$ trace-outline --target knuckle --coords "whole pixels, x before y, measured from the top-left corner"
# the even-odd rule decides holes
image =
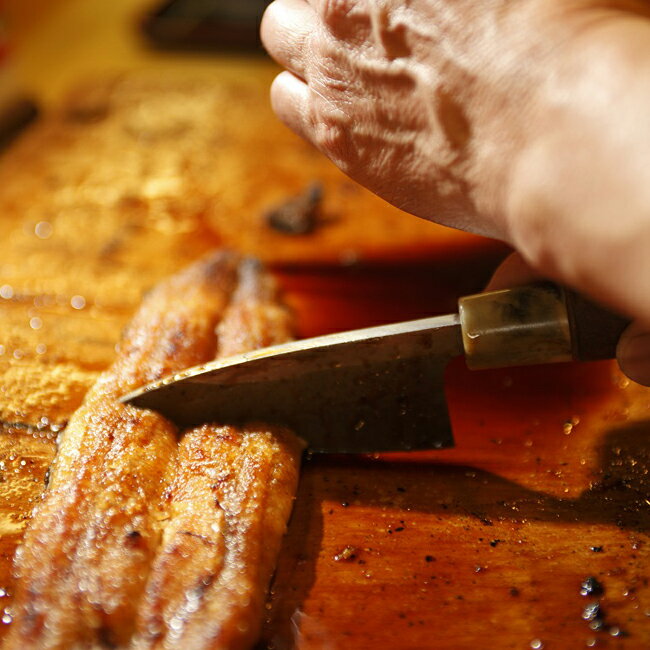
[[[327,24],[338,24],[340,20],[345,18],[355,9],[359,2],[354,0],[324,0],[321,11],[323,19]]]
[[[350,136],[349,129],[343,124],[341,120],[331,115],[321,113],[314,121],[313,127],[314,139],[314,143],[317,147],[322,152],[344,171],[348,171],[351,166],[354,152]]]
[[[286,37],[280,47],[282,60],[289,69],[300,74],[304,73],[307,38],[305,34],[299,33],[292,33]]]
[[[351,94],[350,81],[346,77],[345,70],[334,67],[320,65],[314,71],[309,85],[311,92],[311,105],[310,124],[314,143],[317,147],[346,172],[353,166],[356,155],[354,146],[355,134],[354,118],[350,113],[350,107],[353,102]]]
[[[372,32],[372,23],[371,16],[373,12],[373,5],[366,0],[323,0],[320,10],[320,17],[326,32],[332,37],[346,43],[350,46],[360,46],[368,42]]]

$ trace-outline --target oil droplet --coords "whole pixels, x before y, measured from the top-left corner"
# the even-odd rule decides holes
[[[45,344],[41,343],[36,346],[36,353],[40,355],[45,354],[46,350],[47,352],[47,347]]]
[[[366,424],[364,420],[359,420],[354,426],[355,431],[360,431],[365,425]]]
[[[13,287],[7,284],[0,286],[0,298],[6,299],[10,299],[14,297],[14,292]]]
[[[76,295],[71,298],[71,299],[70,303],[73,308],[78,310],[82,310],[86,305],[86,301],[84,297],[80,295]]]
[[[18,360],[18,359],[22,359],[24,356],[23,350],[17,349],[13,351],[13,357]]]
[[[596,640],[595,638],[591,638],[586,641],[586,646],[589,647],[594,647],[596,644]]]
[[[589,576],[582,581],[580,591],[581,596],[598,596],[604,593],[603,587],[594,576]],[[595,609],[596,613],[598,610],[598,603],[585,607],[585,612]],[[594,617],[588,617],[582,616],[587,620]]]
[[[2,617],[1,620],[3,624],[9,624],[13,621],[13,617],[10,614],[5,611],[5,612]]]
[[[579,416],[575,416],[568,420],[563,424],[563,431],[565,435],[570,435],[575,427],[579,424],[580,420]]]
[[[41,221],[36,224],[34,230],[36,236],[41,239],[48,239],[52,234],[53,229],[51,224],[46,221]]]
[[[543,642],[539,639],[533,639],[530,643],[530,647],[534,650],[540,650],[544,648],[544,646]]]
[[[630,380],[626,377],[620,377],[616,383],[619,389],[624,389],[628,388],[630,384]]]
[[[8,594],[7,590],[3,588],[0,588],[0,597],[6,597]]]
[[[4,345],[0,345],[0,356],[5,354],[5,349]]]
[[[181,618],[177,617],[173,617],[170,622],[169,625],[172,630],[172,631],[179,632],[183,627],[183,621]]]
[[[41,318],[37,317],[32,317],[29,323],[31,328],[35,330],[41,329],[42,325],[42,321]]]

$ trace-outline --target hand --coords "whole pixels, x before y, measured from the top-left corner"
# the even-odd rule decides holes
[[[650,145],[650,5],[645,0],[482,0],[274,0],[267,9],[262,24],[262,38],[271,55],[289,70],[276,77],[270,98],[279,117],[315,145],[353,178],[403,210],[441,223],[503,239],[520,252],[535,272],[567,285],[627,315],[650,324],[650,184],[647,180]]]
[[[291,72],[279,75],[272,88],[272,103],[280,118],[319,148],[352,177],[397,206],[418,215],[458,227],[510,239],[502,218],[504,184],[519,152],[525,150],[538,102],[537,89],[568,55],[566,44],[595,18],[587,3],[549,2],[525,0],[515,3],[467,0],[360,1],[346,0],[277,0],[268,7],[262,25],[262,38],[270,54]]]
[[[450,2],[388,0],[382,2],[334,0],[277,0],[268,7],[262,25],[262,38],[270,54],[291,72],[279,75],[272,88],[272,103],[279,117],[331,158],[345,172],[392,203],[412,213],[462,228],[503,235],[501,223],[476,219],[479,203],[487,203],[478,188],[479,167],[484,177],[480,184],[491,186],[503,177],[506,154],[522,136],[518,128],[497,143],[506,123],[522,122],[522,107],[530,97],[537,73],[525,64],[530,58],[548,58],[554,39],[526,39],[527,23],[536,24],[532,2],[509,3],[514,7],[503,10],[502,3],[467,0]],[[508,106],[507,96],[517,94],[517,104]],[[495,29],[499,29],[499,48],[495,48]]]
[[[638,320],[629,325],[622,335],[617,347],[617,360],[620,368],[631,380],[646,386],[650,386],[650,328]],[[497,268],[486,288],[487,292],[530,283],[543,279],[535,270],[528,265],[518,253],[513,253]]]

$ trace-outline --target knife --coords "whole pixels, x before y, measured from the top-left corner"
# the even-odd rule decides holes
[[[617,340],[629,321],[602,308],[579,295],[550,283],[540,283],[463,297],[459,301],[459,313],[333,334],[261,349],[195,367],[146,386],[123,397],[122,401],[158,411],[183,427],[211,421],[227,424],[257,421],[287,425],[307,441],[310,451],[336,453],[363,453],[446,448],[454,444],[444,391],[444,372],[449,359],[464,354],[468,367],[478,369],[577,360],[585,361],[615,357]]]

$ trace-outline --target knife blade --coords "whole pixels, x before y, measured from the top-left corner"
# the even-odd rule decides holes
[[[207,421],[238,422],[254,420],[285,424],[305,438],[312,451],[363,452],[402,449],[441,448],[453,444],[443,387],[443,373],[448,360],[462,353],[462,341],[458,315],[454,314],[318,337],[267,348],[206,364],[179,374],[126,396],[125,401],[159,411],[179,424],[189,425]]]
[[[582,359],[609,358],[627,321],[549,282],[460,298],[458,313],[351,331],[291,342],[216,361],[173,375],[123,397],[121,401],[156,410],[184,427],[204,422],[239,423],[254,420],[287,425],[304,438],[313,452],[356,453],[446,448],[454,444],[444,391],[444,372],[450,358],[464,354],[471,369]]]

